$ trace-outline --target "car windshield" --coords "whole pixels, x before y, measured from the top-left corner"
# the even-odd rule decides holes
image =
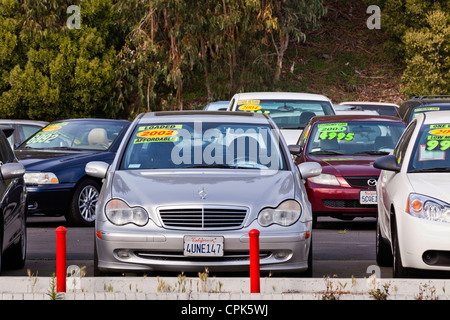
[[[422,106],[414,108],[410,116],[410,122],[421,113],[432,111],[437,111],[450,110],[450,105],[442,105],[438,106],[432,106],[424,107]]]
[[[286,165],[279,143],[276,132],[267,125],[231,123],[182,122],[184,123],[144,124],[138,124],[134,130],[123,155],[120,168],[124,170],[135,169],[203,168],[250,169],[269,170],[284,170]]]
[[[239,100],[237,110],[240,111],[246,111],[264,113],[269,114],[280,129],[303,129],[308,121],[314,116],[331,115],[335,114],[335,113],[330,103],[325,101],[288,100],[260,100],[255,99],[251,100]]]
[[[107,150],[117,137],[126,124],[123,122],[107,122],[89,120],[85,121],[63,121],[56,123],[52,123],[43,128],[20,146],[20,149],[78,149],[101,150]]]
[[[421,128],[416,141],[409,166],[408,172],[443,172],[450,171],[450,123],[441,123],[437,124],[425,125]]]
[[[399,122],[363,121],[345,121],[341,122],[319,122],[314,125],[310,133],[304,133],[304,137],[309,137],[306,154],[311,155],[385,155],[390,153],[394,148],[405,128],[405,125]]]

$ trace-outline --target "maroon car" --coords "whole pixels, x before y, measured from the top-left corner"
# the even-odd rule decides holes
[[[330,216],[342,219],[351,219],[358,217],[376,216],[377,210],[376,185],[380,171],[372,166],[374,160],[381,156],[389,154],[394,148],[405,128],[405,124],[398,118],[394,117],[373,115],[336,115],[328,116],[314,117],[308,122],[297,143],[300,147],[301,151],[294,160],[296,164],[311,161],[320,163],[322,167],[322,175],[307,179],[305,185],[312,206],[313,216],[313,226],[315,226],[318,216]]]

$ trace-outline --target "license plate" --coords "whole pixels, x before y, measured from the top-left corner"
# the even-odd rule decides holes
[[[193,236],[184,236],[184,256],[223,256],[223,246],[224,238],[222,237]]]
[[[360,193],[360,204],[377,204],[377,196],[376,191],[361,190]]]

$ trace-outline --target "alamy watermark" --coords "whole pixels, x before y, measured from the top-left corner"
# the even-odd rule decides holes
[[[70,15],[66,22],[67,27],[70,29],[80,29],[81,27],[81,22],[80,7],[76,5],[71,5],[67,8],[66,13]]]
[[[381,29],[381,10],[379,6],[375,5],[371,5],[367,8],[366,12],[367,14],[371,14],[367,20],[366,23],[367,28],[372,30],[373,29]]]

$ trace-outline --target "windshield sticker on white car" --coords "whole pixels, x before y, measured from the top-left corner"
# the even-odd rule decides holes
[[[239,100],[237,104],[238,105],[258,105],[260,104],[260,100],[254,99],[249,99],[245,100]]]
[[[239,110],[246,111],[256,111],[261,109],[261,106],[257,105],[253,105],[247,104],[249,105],[243,105],[239,107]]]
[[[419,148],[419,156],[418,161],[422,161],[439,160],[445,160],[445,151],[435,150],[431,150],[430,152],[427,148],[427,145],[420,145]]]

